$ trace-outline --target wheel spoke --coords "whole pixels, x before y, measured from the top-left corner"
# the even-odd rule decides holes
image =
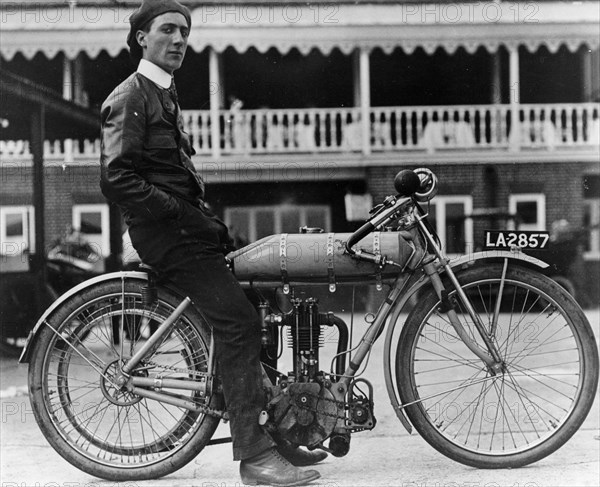
[[[159,300],[149,306],[143,304],[140,293],[125,292],[124,298],[120,288],[114,293],[74,306],[71,315],[63,320],[62,328],[52,329],[42,381],[43,401],[50,420],[71,449],[86,458],[90,465],[100,464],[118,469],[151,465],[169,458],[186,445],[195,436],[191,434],[203,425],[209,417],[203,414],[137,396],[118,384],[121,363],[112,332],[114,327],[124,329],[120,338],[124,354],[132,354],[148,336],[155,324],[159,326],[176,307]],[[146,359],[131,374],[145,377],[193,378],[207,371],[207,342],[185,314],[171,328],[156,349],[152,357]],[[191,391],[182,392],[191,403],[206,404],[206,399]],[[218,419],[210,417],[211,428],[217,427]]]
[[[433,292],[419,303],[405,324],[398,348],[398,374],[411,385],[398,384],[410,418],[419,431],[431,438],[443,438],[445,442],[437,445],[443,450],[449,442],[465,454],[452,450],[468,464],[510,457],[509,462],[526,464],[527,453],[543,445],[555,435],[561,434],[563,443],[574,431],[566,427],[578,406],[588,411],[592,402],[586,397],[584,405],[580,405],[585,373],[597,376],[597,367],[583,365],[581,330],[590,327],[581,312],[574,310],[573,305],[551,282],[537,273],[530,281],[514,277],[526,275],[528,271],[521,269],[517,273],[509,266],[503,275],[502,265],[496,263],[493,274],[483,269],[466,270],[463,288],[484,326],[495,328],[494,340],[503,362],[497,371],[490,370],[477,359],[473,360],[471,352],[453,332],[447,317],[439,311],[439,298]],[[476,324],[452,292],[451,300],[468,336],[477,337]],[[491,374],[485,380],[481,380],[483,374]],[[406,346],[401,340],[409,337]],[[419,408],[411,406],[421,403]]]

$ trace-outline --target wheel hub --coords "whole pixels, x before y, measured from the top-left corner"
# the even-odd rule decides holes
[[[120,364],[120,360],[116,359],[108,364],[105,368],[100,378],[100,387],[107,400],[118,406],[131,406],[141,401],[142,397],[132,393],[127,390],[127,377],[122,374]],[[146,371],[139,371],[145,376],[147,376]]]

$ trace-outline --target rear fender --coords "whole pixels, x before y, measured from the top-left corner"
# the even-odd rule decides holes
[[[408,313],[412,307],[406,305],[412,303],[411,299],[415,298],[421,290],[431,284],[424,273],[402,296],[391,312],[389,320],[390,324],[387,331],[384,346],[384,371],[386,386],[391,403],[397,416],[408,432],[412,433],[412,426],[402,407],[398,389],[395,383],[395,366],[394,346],[398,341],[403,325],[397,326],[398,321],[402,312]],[[547,263],[518,251],[483,251],[466,255],[450,262],[450,266],[453,271],[464,269],[472,266],[501,261],[505,259],[516,262],[527,267],[534,267],[542,270],[549,267]],[[442,267],[440,275],[446,271]]]
[[[43,314],[39,319],[31,332],[30,332],[24,348],[19,360],[20,363],[28,363],[30,358],[31,351],[44,322],[51,318],[58,308],[64,304],[69,299],[76,295],[84,292],[88,289],[98,284],[110,281],[138,280],[146,282],[148,278],[147,273],[135,271],[124,271],[105,274],[93,278],[83,282],[68,291],[59,297]]]

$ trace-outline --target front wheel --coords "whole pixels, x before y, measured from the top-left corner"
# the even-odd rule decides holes
[[[422,296],[418,305],[409,315],[398,344],[396,366],[400,395],[408,416],[423,438],[441,453],[461,463],[480,468],[511,468],[523,466],[542,459],[562,446],[581,426],[593,403],[598,381],[598,350],[591,327],[579,306],[557,283],[535,271],[510,264],[503,280],[501,264],[491,264],[457,273],[457,278],[498,349],[503,363],[503,370],[495,375],[464,345],[451,324],[434,290]],[[449,296],[466,331],[481,347],[485,348],[467,312],[449,283],[445,283]]]
[[[113,381],[122,363],[140,348],[148,337],[173,311],[182,299],[165,288],[159,288],[157,301],[147,305],[142,298],[143,280],[116,280],[94,285],[69,299],[50,316],[40,333],[33,349],[28,378],[33,412],[40,428],[54,449],[73,465],[94,476],[115,481],[152,479],[166,475],[182,467],[195,457],[211,438],[219,422],[217,417],[141,396],[115,386]],[[197,311],[189,307],[154,348],[130,374],[147,378],[204,381],[208,370],[210,328]],[[167,391],[189,402],[215,409],[222,406],[221,396],[204,397],[203,393],[178,389]]]

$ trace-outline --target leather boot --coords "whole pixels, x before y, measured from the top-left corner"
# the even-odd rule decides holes
[[[249,459],[242,460],[240,466],[240,474],[243,483],[249,485],[270,485],[278,487],[283,487],[304,485],[320,477],[319,471],[311,470],[302,470],[294,466],[279,454],[275,448],[265,450],[265,451]]]
[[[279,444],[276,448],[279,453],[294,466],[299,467],[311,466],[324,460],[328,456],[326,452],[322,451],[307,451],[303,449],[289,445]]]

